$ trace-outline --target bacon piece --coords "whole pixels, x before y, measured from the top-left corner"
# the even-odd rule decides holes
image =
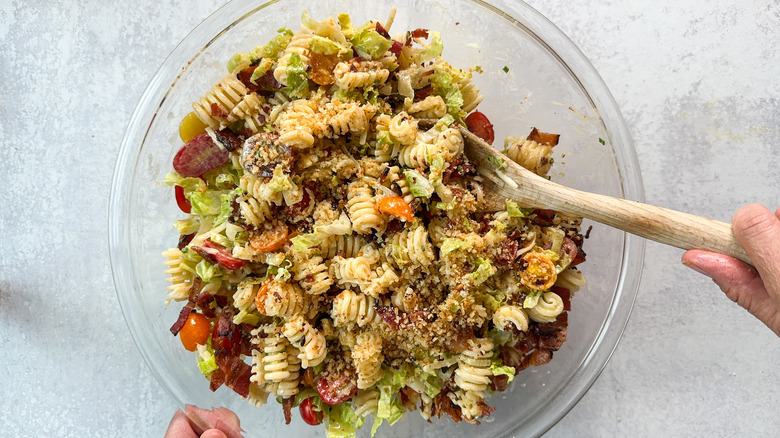
[[[196,233],[193,233],[185,235],[180,235],[180,236],[177,247],[180,250],[187,246],[192,240],[194,237]]]
[[[225,374],[222,370],[218,368],[211,373],[210,378],[210,383],[209,387],[211,391],[215,391],[224,384],[225,380]]]
[[[282,399],[282,406],[285,420],[285,424],[289,425],[291,422],[291,411],[294,403],[295,397],[293,396]]]
[[[393,45],[387,50],[396,55],[396,57],[400,56],[403,46],[401,42],[393,40]]]
[[[506,239],[499,244],[498,253],[495,258],[495,262],[499,265],[506,267],[508,267],[512,265],[518,256],[518,242],[515,240]]]
[[[414,101],[419,101],[424,99],[432,94],[433,89],[432,85],[429,84],[419,89],[414,90]]]
[[[218,131],[214,131],[214,135],[213,139],[223,146],[227,151],[232,152],[241,149],[243,146],[243,140],[238,137],[238,135],[229,129],[226,128]]]
[[[378,305],[374,307],[376,311],[380,316],[393,330],[397,330],[400,324],[400,320],[398,312],[396,308],[388,306]]]
[[[212,103],[210,106],[210,111],[212,116],[224,118],[228,117],[229,114],[220,106],[216,103]]]
[[[412,30],[410,33],[411,37],[416,38],[422,38],[427,39],[429,35],[427,29],[417,28],[419,29]]]
[[[534,127],[531,132],[526,139],[542,144],[552,147],[556,146],[558,143],[560,135],[558,134],[552,134],[539,131]]]
[[[498,392],[503,391],[507,388],[509,381],[509,375],[500,375],[496,376],[491,374],[490,379],[491,380],[490,385],[491,390]]]
[[[570,289],[558,286],[552,286],[550,290],[560,296],[563,302],[564,310],[569,312],[571,309],[571,303],[570,298],[571,296]]]
[[[553,221],[555,217],[555,211],[547,209],[538,209],[533,211],[531,218],[532,223],[539,226],[551,226],[555,223]]]
[[[549,350],[534,350],[530,355],[526,357],[528,359],[527,366],[539,366],[550,362],[552,358],[553,353]]]
[[[523,354],[517,349],[511,346],[499,346],[499,357],[504,365],[516,368],[517,369],[522,364]]]
[[[468,341],[475,338],[473,328],[457,325],[459,326],[453,326],[450,335],[446,340],[446,348],[455,353],[460,353],[468,349]]]
[[[532,329],[538,337],[537,345],[537,349],[557,351],[566,340],[567,334],[568,318],[568,314],[565,312],[559,315],[554,322],[537,324],[533,325]]]
[[[377,33],[378,33],[382,36],[387,39],[391,39],[390,35],[389,34],[382,25],[378,22],[375,25],[375,29]]]
[[[170,329],[171,333],[175,336],[179,333],[181,329],[182,329],[195,305],[194,303],[188,302],[181,310],[177,319]]]
[[[442,413],[449,415],[456,423],[462,421],[462,413],[460,407],[454,404],[448,396],[446,389],[443,389],[433,400],[432,412],[437,418],[441,418]]]
[[[216,357],[217,366],[224,374],[224,384],[244,398],[248,396],[251,373],[251,367],[247,364],[237,355],[235,355],[230,352],[218,351]]]

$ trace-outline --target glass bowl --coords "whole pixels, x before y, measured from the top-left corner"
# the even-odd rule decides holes
[[[445,60],[463,69],[479,64],[484,72],[473,77],[485,98],[479,109],[490,117],[496,129],[496,144],[509,135],[524,137],[532,127],[561,134],[561,142],[556,148],[552,179],[575,188],[641,201],[643,197],[641,178],[629,132],[614,100],[592,65],[563,33],[531,7],[517,0],[378,0],[271,1],[264,4],[247,0],[236,0],[225,5],[196,28],[175,49],[153,77],[130,120],[117,161],[111,193],[109,221],[110,256],[117,295],[132,336],[153,374],[179,406],[189,403],[204,407],[225,406],[238,414],[247,437],[266,436],[274,431],[297,436],[324,436],[324,428],[307,426],[295,413],[292,425],[284,426],[281,408],[272,401],[259,410],[224,387],[212,394],[193,357],[169,331],[182,305],[164,306],[166,288],[162,252],[177,243],[178,234],[171,224],[181,217],[172,190],[159,184],[171,167],[172,158],[181,145],[177,130],[181,118],[192,110],[191,105],[225,74],[225,64],[235,52],[245,52],[268,41],[281,26],[297,29],[304,9],[317,21],[347,11],[356,24],[372,19],[384,21],[394,5],[398,9],[390,34],[421,28],[441,31]],[[585,246],[589,260],[581,266],[589,282],[573,299],[567,341],[549,364],[521,371],[507,391],[488,397],[488,403],[497,409],[478,426],[436,418],[431,425],[412,412],[392,427],[380,427],[379,436],[540,436],[565,415],[592,385],[613,352],[627,322],[637,292],[643,260],[644,242],[640,239],[595,223]],[[363,427],[360,433],[367,435],[371,427]]]

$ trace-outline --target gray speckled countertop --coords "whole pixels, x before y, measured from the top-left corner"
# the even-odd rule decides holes
[[[162,435],[176,407],[148,371],[130,337],[115,296],[108,260],[106,222],[112,170],[124,128],[145,86],[160,63],[189,30],[224,2],[174,0],[106,3],[97,1],[35,2],[0,1],[0,173],[4,182],[0,191],[0,343],[2,347],[0,413],[3,436],[121,437]],[[531,0],[532,4],[561,28],[596,66],[620,105],[634,137],[648,202],[726,221],[739,205],[758,201],[773,209],[780,204],[780,156],[780,3],[776,0],[716,1],[589,1]],[[614,356],[592,389],[547,436],[772,436],[780,429],[780,339],[723,295],[710,281],[679,265],[680,250],[648,242],[642,283],[631,320]]]

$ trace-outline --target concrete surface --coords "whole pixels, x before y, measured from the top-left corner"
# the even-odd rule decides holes
[[[115,298],[107,252],[107,206],[113,167],[123,130],[140,95],[160,62],[191,29],[225,1],[114,2],[85,1],[33,2],[7,0],[0,3],[0,173],[4,182],[0,191],[0,343],[3,353],[0,362],[0,436],[122,437],[162,435],[176,407],[149,373],[130,337]],[[648,202],[726,221],[738,206],[758,201],[773,209],[780,205],[777,145],[780,141],[780,7],[778,0],[716,1],[665,0],[599,1],[533,0],[529,2],[569,35],[600,72],[621,107],[635,140]],[[578,405],[548,433],[547,437],[648,436],[776,436],[780,427],[780,340],[758,321],[732,303],[710,281],[679,265],[681,251],[649,242],[641,287],[631,320],[610,364]]]

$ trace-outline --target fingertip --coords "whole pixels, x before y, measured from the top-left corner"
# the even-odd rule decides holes
[[[209,429],[211,430],[207,430],[202,434],[201,434],[200,438],[227,438],[227,435],[223,432],[217,429]]]

